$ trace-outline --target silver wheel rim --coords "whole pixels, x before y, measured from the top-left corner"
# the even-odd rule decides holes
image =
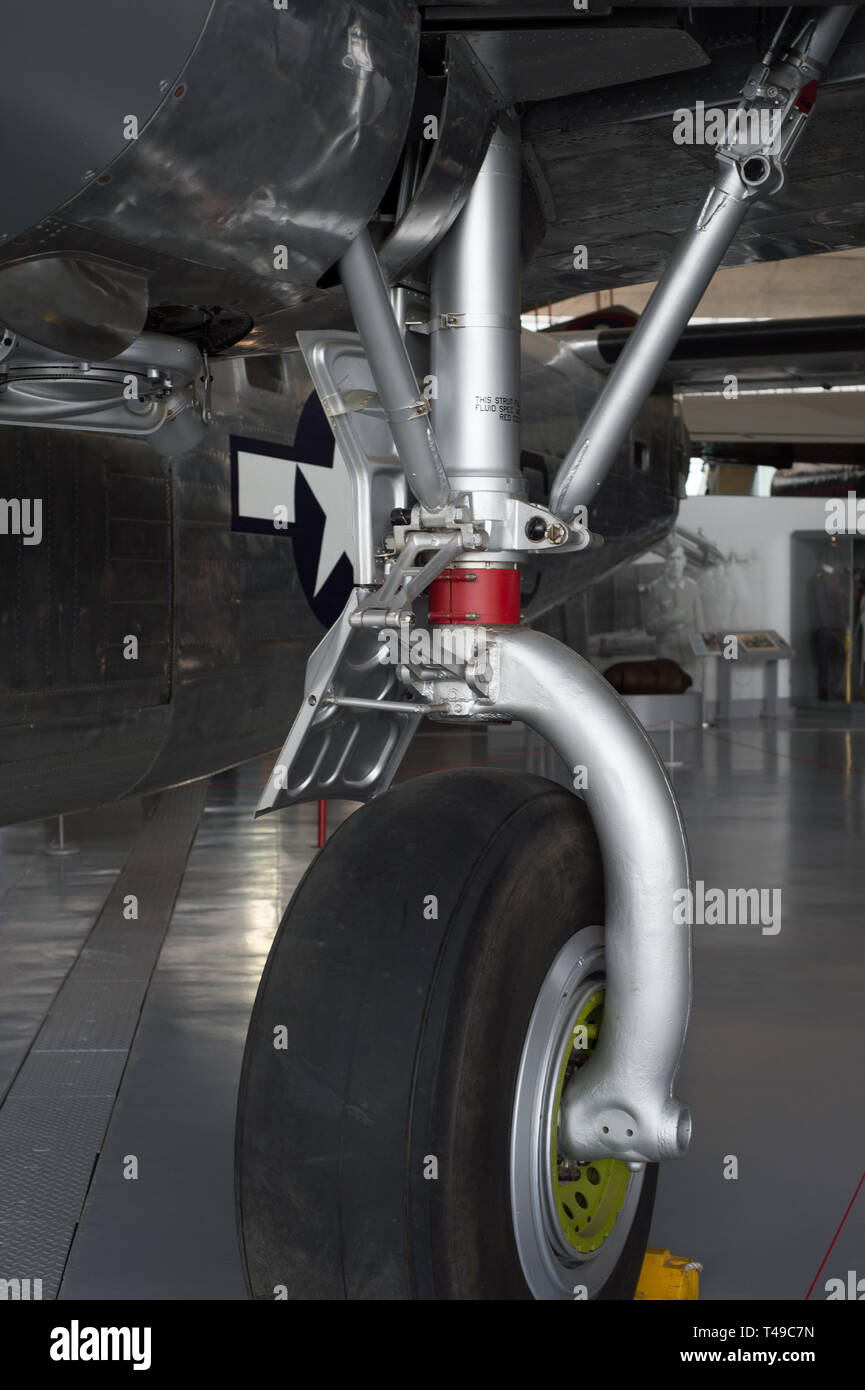
[[[558,953],[540,989],[527,1032],[516,1085],[511,1133],[510,1178],[513,1227],[522,1270],[535,1300],[595,1298],[612,1273],[630,1233],[644,1181],[644,1169],[632,1175],[613,1230],[594,1254],[582,1255],[567,1243],[556,1216],[550,1167],[554,1097],[561,1059],[582,1006],[604,980],[603,928],[591,926],[576,933]]]

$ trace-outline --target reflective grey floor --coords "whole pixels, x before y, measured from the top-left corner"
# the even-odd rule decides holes
[[[233,1211],[233,1143],[234,1107],[247,1022],[269,947],[287,901],[316,849],[316,808],[309,805],[255,822],[251,816],[273,761],[262,760],[214,778],[172,921],[142,1016],[139,1031],[64,1278],[61,1299],[235,1299],[247,1297],[237,1253]],[[138,1159],[138,1178],[124,1177],[130,1155]],[[330,813],[331,828],[352,808]]]
[[[751,723],[676,737],[674,776],[690,833],[695,877],[716,888],[781,888],[781,930],[772,936],[755,927],[695,927],[695,1012],[678,1090],[694,1112],[694,1142],[689,1156],[663,1172],[651,1241],[703,1262],[702,1298],[803,1299],[865,1167],[861,1082],[865,1058],[863,916],[860,899],[865,821],[865,732],[814,721]],[[315,807],[302,807],[253,822],[251,812],[270,765],[263,760],[214,779],[66,1268],[61,1298],[235,1299],[245,1297],[235,1243],[231,1168],[234,1101],[247,1019],[265,958],[285,902],[315,851]],[[68,820],[66,833],[82,845],[76,859],[52,860],[42,852],[55,827],[29,825],[0,831],[0,955],[6,968],[0,988],[0,1095],[8,1087],[129,853],[143,818],[136,802]],[[548,754],[518,729],[421,734],[404,773],[486,762],[556,774]],[[865,1192],[863,1188],[811,1297],[825,1297],[825,1280],[865,1272]]]
[[[0,950],[3,959],[0,974],[0,1100],[4,1095],[35,1037],[55,995],[79,951],[130,852],[143,821],[141,801],[136,800],[110,809],[64,819],[67,846],[78,846],[79,853],[59,858],[46,853],[57,837],[57,821],[31,823],[0,829]]]
[[[804,1299],[865,1169],[865,908],[865,732],[811,719],[771,726],[756,721],[704,732],[695,751],[696,763],[673,774],[688,829],[695,878],[717,887],[776,887],[782,890],[780,932],[764,935],[760,927],[695,926],[695,987],[693,1019],[678,1089],[692,1103],[695,1136],[688,1156],[662,1173],[651,1241],[703,1261],[702,1298]],[[863,1187],[810,1297],[826,1298],[826,1280],[865,1274],[865,1191]],[[724,1178],[727,1156],[738,1158],[738,1178]]]

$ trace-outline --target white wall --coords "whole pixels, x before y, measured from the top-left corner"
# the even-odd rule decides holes
[[[683,419],[691,438],[712,441],[746,440],[750,442],[774,441],[823,445],[829,443],[860,443],[865,437],[865,393],[860,391],[840,392],[782,392],[778,394],[749,394],[743,390],[737,398],[728,400],[721,394],[704,395],[686,394],[681,398]],[[794,501],[814,499],[789,499]]]
[[[852,248],[848,250],[718,269],[694,313],[694,318],[786,318],[865,314],[865,248]],[[606,291],[595,291],[552,305],[555,317],[574,317],[613,304],[624,305],[641,314],[655,286],[654,282]],[[542,309],[539,314],[542,325],[546,320]]]
[[[708,496],[683,499],[680,505],[679,524],[691,532],[701,531],[725,554],[734,554],[744,567],[747,583],[738,589],[737,611],[729,615],[729,630],[774,629],[786,640],[791,641],[791,536],[794,531],[823,531],[826,514],[825,498],[760,498],[744,496]],[[733,671],[733,699],[758,699],[762,695],[762,671],[744,666]],[[790,661],[779,662],[779,698],[790,698]],[[710,660],[706,694],[710,699],[714,693]]]

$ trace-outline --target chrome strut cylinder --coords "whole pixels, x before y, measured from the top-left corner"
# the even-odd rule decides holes
[[[457,491],[504,492],[522,496],[525,490],[520,470],[520,227],[521,149],[519,121],[515,116],[502,114],[466,204],[434,255],[431,286],[431,366],[435,387],[433,418],[442,458],[451,484]]]
[[[605,878],[605,946],[607,979],[603,1026],[593,1052],[567,1085],[562,1098],[560,1147],[575,1159],[613,1156],[636,1164],[679,1157],[688,1147],[691,1126],[688,1109],[671,1094],[686,1033],[690,1008],[690,927],[674,920],[675,893],[691,886],[686,838],[675,795],[654,744],[626,705],[589,663],[548,635],[516,627],[489,629],[497,666],[493,697],[484,707],[522,721],[545,739],[579,778],[599,842]]]
[[[804,19],[786,20],[764,60],[751,73],[743,89],[734,139],[718,148],[716,181],[658,284],[602,392],[556,474],[549,504],[564,520],[593,501],[637,415],[757,195],[775,194],[783,184],[787,159],[800,136],[812,105],[811,93],[857,8],[854,4],[815,9]],[[747,115],[767,115],[773,137],[763,145],[749,140]]]

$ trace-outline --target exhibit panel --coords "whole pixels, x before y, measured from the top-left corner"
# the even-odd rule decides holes
[[[839,709],[862,702],[862,659],[863,537],[827,531],[827,498],[712,497],[683,499],[672,539],[603,580],[573,605],[572,626],[575,641],[585,641],[592,661],[624,694],[699,692],[707,718],[783,714],[828,702]],[[618,677],[618,666],[629,666],[624,687]],[[667,659],[677,668],[658,669],[658,659]],[[850,652],[848,693],[847,648]]]

